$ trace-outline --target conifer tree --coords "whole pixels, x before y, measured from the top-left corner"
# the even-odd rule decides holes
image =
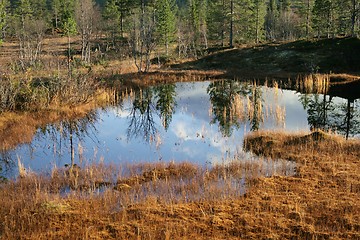
[[[175,13],[174,15],[175,2],[172,0],[157,0],[156,3],[156,10],[155,8],[156,14],[156,30],[158,39],[158,43],[165,45],[166,49],[166,55],[168,55],[168,53],[169,43],[173,41],[176,29],[175,22]]]
[[[115,0],[115,3],[118,9],[119,15],[120,27],[120,31],[122,38],[124,35],[124,25],[125,19],[128,15],[130,12],[132,8],[136,6],[136,1],[130,0]]]
[[[226,38],[225,34],[227,31],[228,23],[228,19],[226,2],[223,0],[209,0],[209,8],[207,17],[209,36],[210,40],[215,41],[215,45],[216,44],[220,43],[221,46],[225,46],[225,38]]]
[[[59,26],[60,16],[61,0],[54,0],[51,2],[50,9],[52,17],[52,21],[53,27],[57,29]]]
[[[266,39],[271,41],[276,40],[277,36],[277,31],[279,14],[276,1],[274,0],[269,0],[266,13],[265,20]]]
[[[300,18],[300,26],[299,26],[303,34],[302,36],[306,38],[307,39],[309,39],[311,34],[312,34],[312,27],[311,23],[312,19],[312,10],[314,2],[314,0],[297,0],[299,1],[295,1],[296,12],[298,17]]]
[[[3,38],[3,32],[7,23],[7,17],[8,13],[7,12],[7,8],[9,4],[7,0],[0,0],[0,45],[2,44]]]
[[[67,56],[68,72],[69,77],[71,77],[71,63],[72,59],[71,52],[71,37],[75,35],[77,32],[77,28],[75,19],[71,16],[68,17],[68,18],[63,21],[63,27],[64,35],[67,36],[68,40],[68,52]]]
[[[110,37],[109,41],[110,39],[113,48],[115,48],[117,35],[120,31],[119,30],[120,18],[120,14],[118,8],[116,4],[116,0],[110,0],[106,2],[106,3],[102,14],[104,22],[103,23],[103,29],[106,35]]]
[[[334,0],[315,0],[313,10],[313,25],[316,31],[316,33],[318,38],[325,34],[328,39],[330,36],[335,34],[334,29]]]
[[[252,8],[253,27],[254,32],[253,33],[255,42],[258,43],[262,38],[263,40],[264,33],[265,11],[265,4],[264,0],[253,0],[251,10]]]
[[[193,34],[192,33],[193,38],[192,39],[194,52],[196,56],[197,55],[197,51],[202,45],[206,48],[208,47],[207,34],[207,1],[205,0],[189,0],[188,11],[188,16],[190,20],[190,27]]]

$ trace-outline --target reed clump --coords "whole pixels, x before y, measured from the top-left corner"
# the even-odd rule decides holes
[[[330,75],[328,74],[311,74],[309,75],[303,76],[299,76],[296,80],[296,82],[297,90],[303,93],[312,93],[325,94],[328,92],[330,83]]]

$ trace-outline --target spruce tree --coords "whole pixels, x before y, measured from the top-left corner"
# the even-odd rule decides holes
[[[276,40],[277,36],[277,31],[279,14],[276,1],[274,0],[269,0],[269,2],[267,6],[267,9],[265,19],[265,23],[266,39],[270,41]]]
[[[7,8],[9,4],[7,0],[0,0],[0,46],[2,43],[3,39],[3,32],[5,27],[7,23],[7,17],[8,13],[7,12]]]
[[[122,38],[124,35],[124,25],[125,19],[129,14],[132,8],[135,7],[136,3],[136,1],[130,0],[115,0],[115,3],[118,9],[119,15],[120,27],[120,31]]]
[[[211,40],[216,44],[223,46],[225,46],[225,37],[226,39],[225,33],[227,32],[228,22],[228,16],[226,13],[227,11],[225,5],[225,1],[221,0],[209,0],[209,5],[207,19],[208,25],[207,23],[208,28],[209,38]]]
[[[259,43],[259,41],[263,39],[265,33],[264,29],[265,15],[265,1],[263,0],[253,0],[252,5],[252,12],[253,26],[252,26],[254,31],[253,33],[255,42],[258,43]]]
[[[174,8],[175,8],[175,2],[172,0],[157,0],[156,3],[155,7],[156,15],[156,28],[158,44],[159,43],[166,46],[166,55],[168,55],[168,51],[169,45],[174,39],[175,33],[176,32]]]
[[[334,29],[334,0],[315,0],[313,10],[313,26],[316,31],[317,35],[318,39],[319,38],[325,34],[328,39],[330,36],[335,34]]]

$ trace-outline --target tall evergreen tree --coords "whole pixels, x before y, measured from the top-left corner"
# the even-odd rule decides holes
[[[257,43],[262,39],[263,39],[265,33],[264,29],[265,15],[265,1],[263,0],[253,0],[251,8],[252,9],[253,29],[254,30],[253,34],[255,42]]]
[[[7,14],[8,16],[7,8],[9,4],[10,3],[6,0],[0,0],[0,45],[2,44],[3,38],[3,32],[7,23]]]
[[[67,36],[68,40],[68,52],[67,56],[68,72],[69,77],[71,77],[71,63],[72,59],[71,52],[71,37],[77,34],[77,27],[75,19],[71,16],[70,16],[64,20],[62,28],[63,26],[64,35]]]
[[[277,6],[276,0],[269,0],[266,13],[265,20],[266,39],[271,41],[276,40],[277,36],[277,31],[279,14]]]
[[[311,23],[312,19],[312,10],[314,2],[314,0],[299,0],[294,2],[297,4],[295,5],[297,14],[300,19],[300,29],[302,29],[303,35],[301,35],[307,39],[309,39],[312,32],[312,27]]]
[[[174,15],[175,7],[175,2],[172,0],[157,0],[156,3],[155,7],[156,15],[156,30],[158,39],[158,43],[165,45],[166,49],[166,55],[168,55],[169,43],[173,41],[174,39],[175,34],[176,30],[175,21],[175,13]]]
[[[195,49],[199,48],[202,44],[206,49],[208,45],[207,34],[207,16],[206,18],[207,12],[207,1],[205,0],[189,0],[188,10],[189,14],[190,22],[190,28],[192,29],[193,35],[193,43],[194,49]]]
[[[132,8],[136,6],[136,1],[130,0],[115,0],[115,3],[118,9],[119,15],[120,27],[120,31],[122,38],[124,35],[124,25],[125,19],[128,15],[130,12]]]
[[[336,0],[315,0],[313,10],[313,25],[316,31],[316,36],[320,37],[325,34],[328,39],[331,35],[335,36],[334,27],[334,1]]]
[[[226,1],[222,0],[209,0],[209,5],[207,19],[208,25],[207,23],[209,35],[210,40],[215,41],[216,44],[220,43],[221,46],[225,46],[226,33],[228,29],[229,21],[229,15],[227,14],[228,10],[226,3]]]

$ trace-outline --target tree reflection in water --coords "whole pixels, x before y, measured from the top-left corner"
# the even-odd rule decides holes
[[[165,130],[169,130],[168,129],[172,120],[172,117],[175,112],[176,102],[176,88],[175,84],[167,84],[155,87],[155,91],[156,97],[155,95],[156,103],[156,108],[159,112],[159,115],[162,120],[162,124]]]
[[[127,135],[129,140],[134,137],[138,137],[142,138],[147,142],[154,137],[157,131],[155,124],[155,121],[153,115],[155,108],[152,102],[153,95],[153,91],[150,87],[139,91],[135,93],[135,98],[132,104],[132,107],[130,111],[129,118],[130,120],[127,132]]]
[[[50,124],[39,129],[34,142],[28,145],[20,146],[13,151],[0,153],[0,175],[9,168],[16,168],[16,154],[25,155],[24,161],[42,156],[36,164],[42,165],[38,168],[45,168],[45,163],[55,159],[62,166],[66,160],[72,166],[77,162],[81,162],[84,155],[90,157],[85,149],[83,155],[82,150],[82,143],[86,146],[90,146],[88,142],[97,142],[99,147],[94,151],[110,148],[116,157],[133,148],[138,148],[138,141],[131,142],[131,138],[140,138],[148,144],[157,143],[159,138],[164,147],[161,153],[168,154],[176,157],[172,142],[178,143],[181,136],[176,131],[186,131],[186,137],[181,147],[185,146],[192,150],[194,141],[205,148],[207,153],[211,151],[216,152],[219,145],[218,133],[225,137],[229,137],[240,129],[241,125],[254,131],[260,128],[275,128],[275,123],[267,118],[275,112],[273,107],[278,105],[276,87],[272,89],[262,86],[231,80],[223,80],[214,82],[204,82],[198,85],[191,84],[192,90],[185,84],[173,84],[161,85],[131,92],[130,97],[126,96],[117,105],[115,110],[129,113],[125,118],[113,119],[111,112],[109,120],[103,114],[108,110],[113,111],[113,107],[98,110],[91,112],[81,119],[64,121],[59,123]],[[300,119],[306,130],[308,125],[313,129],[318,128],[335,131],[349,137],[355,135],[359,136],[360,128],[360,111],[359,100],[346,100],[321,94],[302,94],[291,91],[285,90],[284,98],[280,100],[280,104],[290,108],[296,114],[295,123]],[[200,128],[209,127],[213,134],[201,142],[187,137],[195,133]],[[115,145],[109,137],[115,139],[127,133],[128,143],[122,142],[122,146]],[[185,110],[189,107],[201,109],[190,109],[199,113],[198,117]],[[98,125],[99,116],[103,117],[104,125]],[[177,106],[176,99],[179,99],[180,110],[175,114]],[[217,124],[218,130],[211,129],[210,124]],[[137,154],[148,153],[153,150],[145,149]],[[95,126],[101,129],[106,125],[103,132],[98,133]],[[116,131],[112,131],[113,125],[119,122]],[[209,121],[206,108],[210,107],[210,119]],[[211,102],[200,102],[204,99],[207,100],[207,93]],[[179,151],[182,158],[188,153]],[[294,101],[299,95],[301,103]],[[294,118],[286,118],[291,124]],[[166,143],[161,141],[163,139],[171,139]],[[176,126],[171,125],[172,120],[176,122]],[[199,153],[200,149],[196,148],[194,152]],[[123,111],[126,105],[129,111]],[[238,134],[235,139],[243,137]],[[47,156],[56,157],[49,160]],[[111,133],[107,132],[110,125]],[[174,131],[167,131],[173,127]],[[101,142],[97,140],[98,134]],[[179,91],[179,97],[175,96]],[[281,119],[285,119],[284,113]],[[203,91],[205,86],[207,92]],[[111,145],[101,145],[106,143]],[[306,126],[306,117],[308,122]]]
[[[172,119],[172,117],[175,112],[176,100],[175,101],[176,93],[176,88],[174,84],[165,84],[157,87],[141,89],[141,90],[136,92],[134,101],[133,101],[129,116],[129,124],[127,132],[128,139],[132,139],[134,137],[141,138],[148,142],[152,142],[156,137],[158,130],[156,126],[156,122],[153,115],[155,112],[161,120],[163,126],[166,131],[169,127]]]
[[[9,171],[15,167],[15,162],[12,157],[10,153],[8,152],[0,152],[0,182],[1,182],[7,179],[5,177]]]
[[[69,167],[72,168],[76,162],[75,156],[76,146],[78,151],[79,162],[81,163],[83,158],[82,154],[81,143],[84,138],[89,138],[96,142],[97,131],[95,125],[99,118],[98,112],[94,110],[87,113],[84,117],[77,119],[64,120],[58,123],[49,124],[45,126],[40,127],[35,137],[33,138],[40,140],[45,139],[44,146],[35,146],[33,142],[25,145],[30,149],[30,158],[32,158],[33,153],[45,148],[52,149],[52,153],[57,157],[62,158],[64,154],[64,151],[70,151],[70,158],[66,160],[70,162]],[[0,152],[0,176],[8,176],[7,171],[11,172],[16,169],[16,161],[19,156],[17,156],[16,149],[12,151]],[[49,159],[43,159],[44,161]]]
[[[238,129],[242,123],[249,121],[251,126],[252,131],[258,130],[262,121],[264,120],[262,111],[263,107],[262,91],[261,87],[238,81],[230,80],[223,80],[210,83],[207,91],[210,97],[212,108],[213,117],[211,121],[212,124],[218,123],[220,130],[224,137],[230,137],[234,129]]]
[[[311,129],[321,129],[325,131],[334,131],[345,136],[347,140],[351,136],[359,135],[360,130],[360,108],[359,99],[355,100],[347,100],[343,102],[335,101],[333,97],[327,95],[313,94],[302,94],[299,99],[307,113],[308,123]]]

